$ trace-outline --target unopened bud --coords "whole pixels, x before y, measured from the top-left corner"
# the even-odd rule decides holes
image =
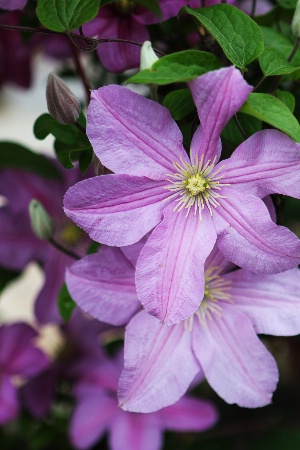
[[[295,36],[295,37],[299,38],[300,36],[300,0],[298,0],[293,18],[291,26],[292,31]]]
[[[79,116],[81,107],[79,102],[77,98],[62,79],[55,74],[50,72],[47,83],[46,94],[47,104],[48,110],[52,117],[62,124],[70,124],[75,123]]]
[[[29,205],[29,213],[31,222],[31,226],[33,231],[37,237],[43,240],[48,240],[52,238],[54,234],[55,228],[54,224],[51,218],[41,203],[37,199],[32,199]]]
[[[145,41],[142,46],[141,49],[140,70],[149,69],[150,69],[155,62],[159,59],[153,50],[152,46],[150,41]]]

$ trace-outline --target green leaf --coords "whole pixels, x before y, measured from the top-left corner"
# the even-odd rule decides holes
[[[77,161],[80,157],[83,151],[84,152],[91,152],[92,150],[91,145],[85,146],[87,147],[70,146],[58,140],[56,140],[54,144],[54,146],[56,153],[57,158],[63,166],[63,167],[67,169],[71,169],[74,168],[73,161]]]
[[[287,449],[292,450],[300,448],[300,431],[287,430],[289,431],[274,431],[270,434],[266,435],[257,442],[251,448],[251,450],[264,450],[268,449],[275,450],[282,450]]]
[[[262,126],[262,121],[254,117],[250,117],[247,115],[242,113],[238,113],[237,116],[239,122],[247,138],[257,132],[261,130]],[[222,137],[226,139],[229,142],[235,147],[241,144],[245,139],[242,134],[237,125],[237,124],[233,117],[228,123],[222,133]]]
[[[9,168],[27,170],[33,172],[42,177],[49,178],[57,179],[61,178],[61,174],[55,166],[50,159],[47,158],[43,155],[33,152],[27,148],[19,144],[5,141],[0,141],[0,168]]]
[[[73,124],[69,125],[64,125],[59,123],[49,114],[45,113],[38,117],[35,122],[33,130],[36,138],[42,140],[46,138],[50,133],[59,140],[67,144],[76,144],[78,140],[79,130]],[[83,134],[82,132],[79,133]]]
[[[86,172],[92,161],[93,153],[93,152],[92,148],[90,148],[86,151],[81,152],[80,156],[79,157],[79,167],[83,175]]]
[[[295,9],[298,0],[277,0],[278,4],[282,7],[286,9]]]
[[[173,91],[166,95],[164,99],[163,104],[166,108],[168,108],[174,120],[181,120],[193,111],[195,107],[191,93],[189,89],[185,88],[186,89],[181,89]]]
[[[287,134],[293,139],[298,142],[300,142],[300,127],[298,122],[287,106],[275,97],[269,94],[255,93],[251,93],[245,103],[240,110],[240,112],[246,113],[263,121],[282,131]]]
[[[289,91],[277,90],[276,93],[276,97],[286,105],[290,110],[293,113],[295,109],[295,99],[294,95],[290,92]]]
[[[287,58],[283,55],[277,50],[271,47],[266,47],[263,53],[259,57],[259,63],[263,72],[265,76],[269,76],[289,74],[296,71],[300,69],[300,67],[296,67],[287,61]]]
[[[144,7],[159,17],[163,17],[162,16],[161,8],[160,8],[158,0],[135,0],[135,4],[136,3]]]
[[[259,27],[250,17],[238,9],[230,5],[224,4],[219,4],[207,8],[191,9],[187,7],[182,9],[192,15],[210,32],[220,45],[228,59],[236,66],[243,69],[248,64],[256,58],[262,52],[264,47],[263,42],[263,37]]]
[[[58,304],[57,302],[59,312],[61,316],[65,322],[68,322],[76,305],[76,304],[72,298],[67,288],[66,284],[63,284],[63,285],[58,295]]]
[[[94,18],[97,14],[100,6],[100,0],[38,0],[37,15],[41,23],[47,28],[54,31],[62,32],[77,29],[78,27]]]
[[[150,69],[144,70],[134,75],[127,81],[128,83],[153,84],[163,85],[178,82],[184,82],[189,81],[207,72],[218,69],[220,65],[219,61],[213,54],[195,50],[187,50],[167,55],[155,62]]]

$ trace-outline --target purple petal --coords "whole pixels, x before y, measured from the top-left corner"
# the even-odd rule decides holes
[[[34,346],[34,340],[37,336],[36,331],[28,325],[23,323],[14,323],[16,324],[2,326],[0,329],[0,365],[5,373],[12,375],[17,374],[25,376],[32,376],[37,374],[47,367],[49,363],[43,352]]]
[[[269,194],[278,193],[300,198],[300,144],[295,142],[284,134],[276,130],[263,130],[253,135],[239,146],[228,160],[224,161],[224,168],[222,172],[224,176],[222,182],[227,183],[234,184],[234,188],[247,193],[256,195],[261,198]]]
[[[137,21],[146,25],[158,23],[162,20],[164,21],[170,18],[178,15],[181,8],[189,3],[187,0],[160,0],[159,5],[161,9],[162,15],[161,19],[155,14],[148,10],[144,8],[140,8],[137,13],[134,11],[134,15]]]
[[[105,247],[100,249],[99,253],[88,256],[77,262],[70,267],[66,274],[66,282],[70,293],[72,297],[83,310],[99,320],[116,326],[127,324],[131,317],[142,307],[137,298],[134,280],[134,268],[124,255],[121,249]]]
[[[158,424],[154,414],[136,414],[119,410],[118,414],[114,418],[110,425],[110,437],[109,441],[111,450],[124,450],[124,443],[126,443],[126,447],[131,450],[160,450],[162,443],[162,432]]]
[[[55,392],[56,384],[59,374],[59,372],[53,368],[51,369],[34,378],[27,383],[21,388],[20,393],[22,401],[26,408],[33,415],[38,418],[44,417],[48,412],[55,398]]]
[[[125,362],[119,385],[119,397],[120,405],[125,411],[144,412],[152,412],[176,402],[186,391],[189,385],[200,368],[191,351],[191,333],[182,325],[168,326],[160,324],[158,320],[143,311],[135,316],[126,328],[125,341]]]
[[[257,333],[285,336],[295,335],[300,333],[300,316],[298,313],[300,305],[300,272],[298,268],[292,270],[274,275],[259,275],[243,270],[239,270],[227,275],[225,278],[231,280],[231,287],[230,291],[232,300],[237,307],[250,318]]]
[[[14,10],[19,9],[19,10],[23,9],[27,2],[27,0],[0,0],[0,9],[9,10]]]
[[[169,195],[163,187],[166,183],[162,181],[152,181],[144,177],[134,177],[126,175],[105,175],[82,181],[69,189],[65,195],[64,200],[66,214],[80,227],[88,233],[92,239],[105,244],[115,246],[124,246],[132,244],[138,241],[161,221],[162,211],[166,204],[161,201]]]
[[[211,251],[216,239],[215,227],[207,209],[202,212],[202,222],[198,214],[194,215],[191,211],[187,218],[184,211],[173,211],[174,202],[164,210],[164,221],[153,231],[141,253],[137,264],[136,281],[138,296],[146,310],[168,325],[177,323],[190,317],[199,306],[203,297],[204,287],[204,262]]]
[[[251,323],[247,316],[232,305],[226,305],[222,303],[223,311],[220,317],[213,313],[211,320],[207,319],[206,326],[202,325],[198,322],[194,322],[193,335],[193,349],[196,356],[203,369],[208,382],[221,398],[230,404],[235,403],[240,406],[254,408],[264,406],[270,403],[278,380],[278,373],[275,361],[271,355],[256,336]]]
[[[271,219],[268,211],[263,201],[252,195],[242,193],[232,188],[222,188],[222,193],[226,198],[219,199],[220,205],[214,212],[213,218],[217,229],[218,234],[217,245],[226,258],[240,266],[255,273],[276,273],[296,267],[300,262],[300,241],[293,233],[286,228],[275,224]]]
[[[177,125],[166,108],[155,102],[145,98],[121,86],[111,85],[92,92],[91,102],[88,111],[88,120],[87,133],[95,152],[103,164],[115,173],[120,173],[147,177],[160,180],[165,179],[165,175],[174,169],[173,162],[179,160],[181,156],[184,161],[189,161],[182,144],[182,135]]]
[[[164,428],[171,430],[184,432],[195,431],[203,431],[215,425],[218,419],[218,413],[212,402],[191,398],[193,397],[184,396],[176,403],[159,411]]]
[[[202,127],[201,140],[197,141],[193,139],[192,147],[194,159],[198,155],[199,160],[204,154],[204,162],[215,158],[219,159],[220,153],[219,137],[223,129],[231,117],[238,111],[249,95],[253,88],[246,83],[239,70],[232,66],[207,73],[188,83],[190,89],[196,106]]]
[[[87,449],[97,442],[108,428],[109,423],[118,412],[116,399],[111,398],[101,393],[95,391],[93,395],[85,396],[75,408],[71,421],[69,433],[72,444],[78,449]]]
[[[121,250],[125,256],[131,263],[134,267],[136,266],[140,253],[142,249],[146,243],[149,236],[148,234],[141,239],[141,240],[136,243],[132,245],[122,247]]]
[[[42,324],[53,322],[60,323],[62,319],[59,313],[57,305],[58,295],[64,282],[66,268],[74,261],[69,257],[54,249],[50,249],[46,262],[43,268],[45,273],[45,282],[37,298],[35,305],[35,314],[39,322]]]
[[[19,409],[19,405],[17,397],[16,389],[11,383],[8,377],[1,373],[0,386],[0,424],[3,424],[13,419],[18,415]]]

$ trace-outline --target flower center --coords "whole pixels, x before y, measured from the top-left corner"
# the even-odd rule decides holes
[[[185,326],[191,331],[193,327],[194,318],[197,317],[201,325],[207,327],[207,319],[212,321],[214,313],[220,317],[222,316],[222,302],[227,302],[231,303],[230,286],[230,282],[219,275],[223,268],[221,267],[210,266],[205,272],[205,281],[204,296],[197,311],[188,319],[185,322]]]
[[[122,15],[128,15],[132,13],[135,7],[135,1],[131,0],[120,0],[114,3],[114,7],[117,12],[118,13]]]
[[[69,246],[73,246],[79,242],[82,238],[84,234],[82,230],[72,223],[67,223],[62,229],[59,234],[60,239],[64,245]]]
[[[171,174],[167,174],[167,179],[170,184],[164,187],[173,193],[167,199],[174,198],[176,205],[173,211],[180,211],[187,208],[186,218],[193,207],[195,215],[198,212],[201,221],[202,217],[202,212],[206,206],[212,216],[212,207],[216,208],[219,204],[217,199],[225,197],[220,194],[221,187],[229,185],[219,182],[224,177],[218,175],[222,168],[214,170],[216,158],[211,162],[209,159],[204,165],[204,154],[199,161],[197,157],[194,165],[187,162],[174,162],[173,164],[178,172]]]
[[[209,181],[205,179],[201,173],[197,173],[197,174],[192,176],[183,182],[183,183],[192,196],[195,196],[201,192],[203,192],[207,189],[209,188]]]

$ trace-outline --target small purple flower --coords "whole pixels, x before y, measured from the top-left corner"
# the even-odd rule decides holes
[[[159,450],[162,445],[162,436],[165,429],[183,432],[192,431],[203,431],[213,426],[218,418],[217,411],[210,402],[189,397],[184,397],[177,403],[153,414],[135,414],[121,410],[117,404],[117,385],[122,366],[122,358],[118,357],[114,360],[107,360],[98,365],[92,372],[87,372],[85,376],[78,384],[75,390],[77,402],[71,422],[70,431],[71,440],[74,446],[79,449],[87,449],[97,442],[107,430],[109,434],[109,446],[111,450],[123,450],[126,442],[126,448],[133,450]]]
[[[0,9],[9,10],[22,10],[27,3],[27,0],[0,0]]]
[[[68,187],[82,178],[78,169],[69,172],[61,170],[61,179],[56,180],[44,179],[32,173],[19,170],[1,169],[0,186],[0,195],[5,196],[7,203],[0,210],[0,265],[11,269],[22,270],[29,261],[37,261],[42,262],[46,277],[44,285],[38,296],[35,306],[35,311],[39,322],[44,323],[61,320],[57,308],[57,295],[64,281],[64,273],[67,266],[73,262],[71,258],[53,248],[47,241],[43,241],[37,238],[32,231],[28,211],[29,202],[34,198],[41,202],[49,214],[54,220],[56,228],[55,239],[64,246],[73,249],[83,256],[90,240],[65,216],[62,206],[63,194]]]
[[[274,359],[258,338],[258,333],[287,336],[297,334],[300,330],[300,317],[297,313],[300,303],[299,268],[275,275],[257,275],[242,269],[233,271],[233,264],[228,262],[215,247],[205,264],[205,281],[204,298],[198,294],[198,310],[184,322],[171,326],[163,325],[154,317],[140,310],[134,291],[134,261],[131,256],[142,248],[140,244],[127,247],[119,248],[102,248],[98,254],[90,255],[72,265],[67,272],[67,285],[73,297],[80,307],[98,319],[114,324],[123,324],[133,317],[125,329],[125,367],[119,383],[119,400],[123,409],[136,412],[152,412],[175,402],[185,393],[196,374],[202,370],[210,385],[226,402],[254,408],[270,404],[278,379],[278,372]],[[109,265],[111,276],[106,276]]]
[[[145,25],[153,24],[177,15],[181,7],[187,4],[187,0],[159,0],[159,4],[162,12],[162,19],[155,15],[145,8],[140,6],[133,1],[129,0],[123,0],[100,8],[99,12],[97,17],[83,27],[85,34],[91,36],[95,36],[100,39],[109,38],[113,38],[130,40],[142,43],[149,39],[149,34]],[[121,72],[128,69],[139,67],[140,63],[140,47],[135,45],[114,42],[100,44],[97,50],[100,59],[106,69],[112,72]]]
[[[17,388],[14,383],[14,377],[20,377],[22,381],[26,381],[44,370],[49,365],[49,361],[43,352],[35,346],[35,340],[37,336],[36,331],[26,324],[22,323],[16,323],[12,325],[4,325],[0,327],[0,425],[13,419],[17,416],[19,409],[19,404]]]
[[[65,210],[67,215],[96,241],[113,246],[126,246],[139,241],[145,234],[154,229],[140,255],[136,269],[136,282],[138,297],[147,311],[167,324],[174,324],[191,316],[197,309],[204,292],[204,263],[216,242],[225,257],[240,266],[256,273],[277,273],[297,266],[300,261],[300,241],[291,231],[275,224],[261,198],[274,192],[300,197],[300,145],[276,130],[265,130],[254,135],[240,145],[229,159],[219,162],[221,151],[220,133],[228,121],[240,108],[252,89],[234,66],[208,73],[189,83],[201,123],[191,141],[190,160],[183,147],[181,132],[166,108],[119,86],[108,86],[93,92],[88,114],[88,135],[95,152],[103,164],[116,174],[85,180],[69,189],[65,196]]]

